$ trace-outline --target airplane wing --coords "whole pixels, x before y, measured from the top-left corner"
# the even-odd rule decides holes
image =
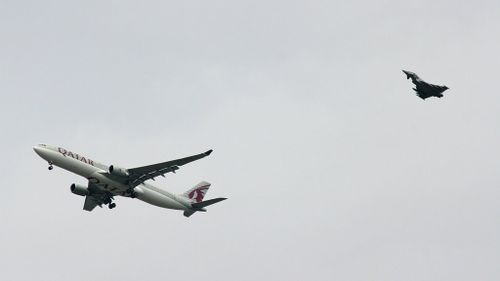
[[[187,157],[155,164],[151,165],[128,169],[127,170],[129,174],[129,185],[134,187],[146,181],[146,180],[153,179],[158,176],[162,176],[169,172],[174,172],[179,169],[179,167],[188,163],[198,160],[207,156],[211,154],[213,150],[209,150],[203,153]]]
[[[97,206],[102,207],[103,204],[110,203],[113,198],[113,197],[110,193],[105,191],[101,189],[97,186],[96,185],[89,182],[88,184],[88,188],[90,192],[90,194],[86,196],[84,204],[83,209],[90,212],[91,211]]]
[[[103,203],[100,204],[98,200],[94,197],[90,195],[87,195],[85,199],[84,205],[83,209],[90,212],[91,211],[97,206],[99,206]]]
[[[423,85],[417,85],[416,89],[415,87],[414,89],[418,97],[425,99],[431,97],[431,96],[427,90],[427,88],[422,86]]]
[[[417,85],[416,89],[417,95],[423,99],[425,99],[431,97],[441,97],[444,95],[440,94],[448,88],[445,87],[427,83],[428,82],[425,82],[418,85]]]

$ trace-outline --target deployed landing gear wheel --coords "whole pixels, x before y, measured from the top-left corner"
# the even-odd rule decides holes
[[[48,170],[52,170],[53,168],[53,166],[51,164],[48,168]]]
[[[116,204],[115,203],[111,203],[108,205],[109,209],[112,209],[116,207]]]

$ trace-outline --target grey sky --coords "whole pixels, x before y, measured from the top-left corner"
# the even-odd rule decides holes
[[[0,280],[385,280],[500,280],[500,187],[498,154],[500,98],[496,88],[500,58],[500,2],[494,1],[130,1],[0,1],[0,123],[4,133],[0,209]],[[208,198],[222,196],[231,198],[188,220],[179,212],[152,207],[137,200],[118,198],[116,210],[97,209],[90,214],[82,210],[83,198],[69,193],[70,183],[85,183],[84,179],[57,168],[51,172],[30,147],[40,142],[63,146],[102,162],[127,167],[140,166],[214,149],[212,156],[186,166],[156,185],[179,194],[204,179],[212,183]],[[443,99],[419,100],[401,69],[413,70],[428,82],[450,86]]]

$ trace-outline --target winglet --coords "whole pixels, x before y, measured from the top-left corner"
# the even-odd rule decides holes
[[[204,153],[206,157],[207,156],[208,156],[214,151],[211,149],[209,150]]]

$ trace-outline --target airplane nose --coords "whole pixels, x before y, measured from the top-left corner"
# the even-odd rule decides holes
[[[33,149],[38,155],[42,157],[43,149],[39,146],[37,145],[33,147]]]

